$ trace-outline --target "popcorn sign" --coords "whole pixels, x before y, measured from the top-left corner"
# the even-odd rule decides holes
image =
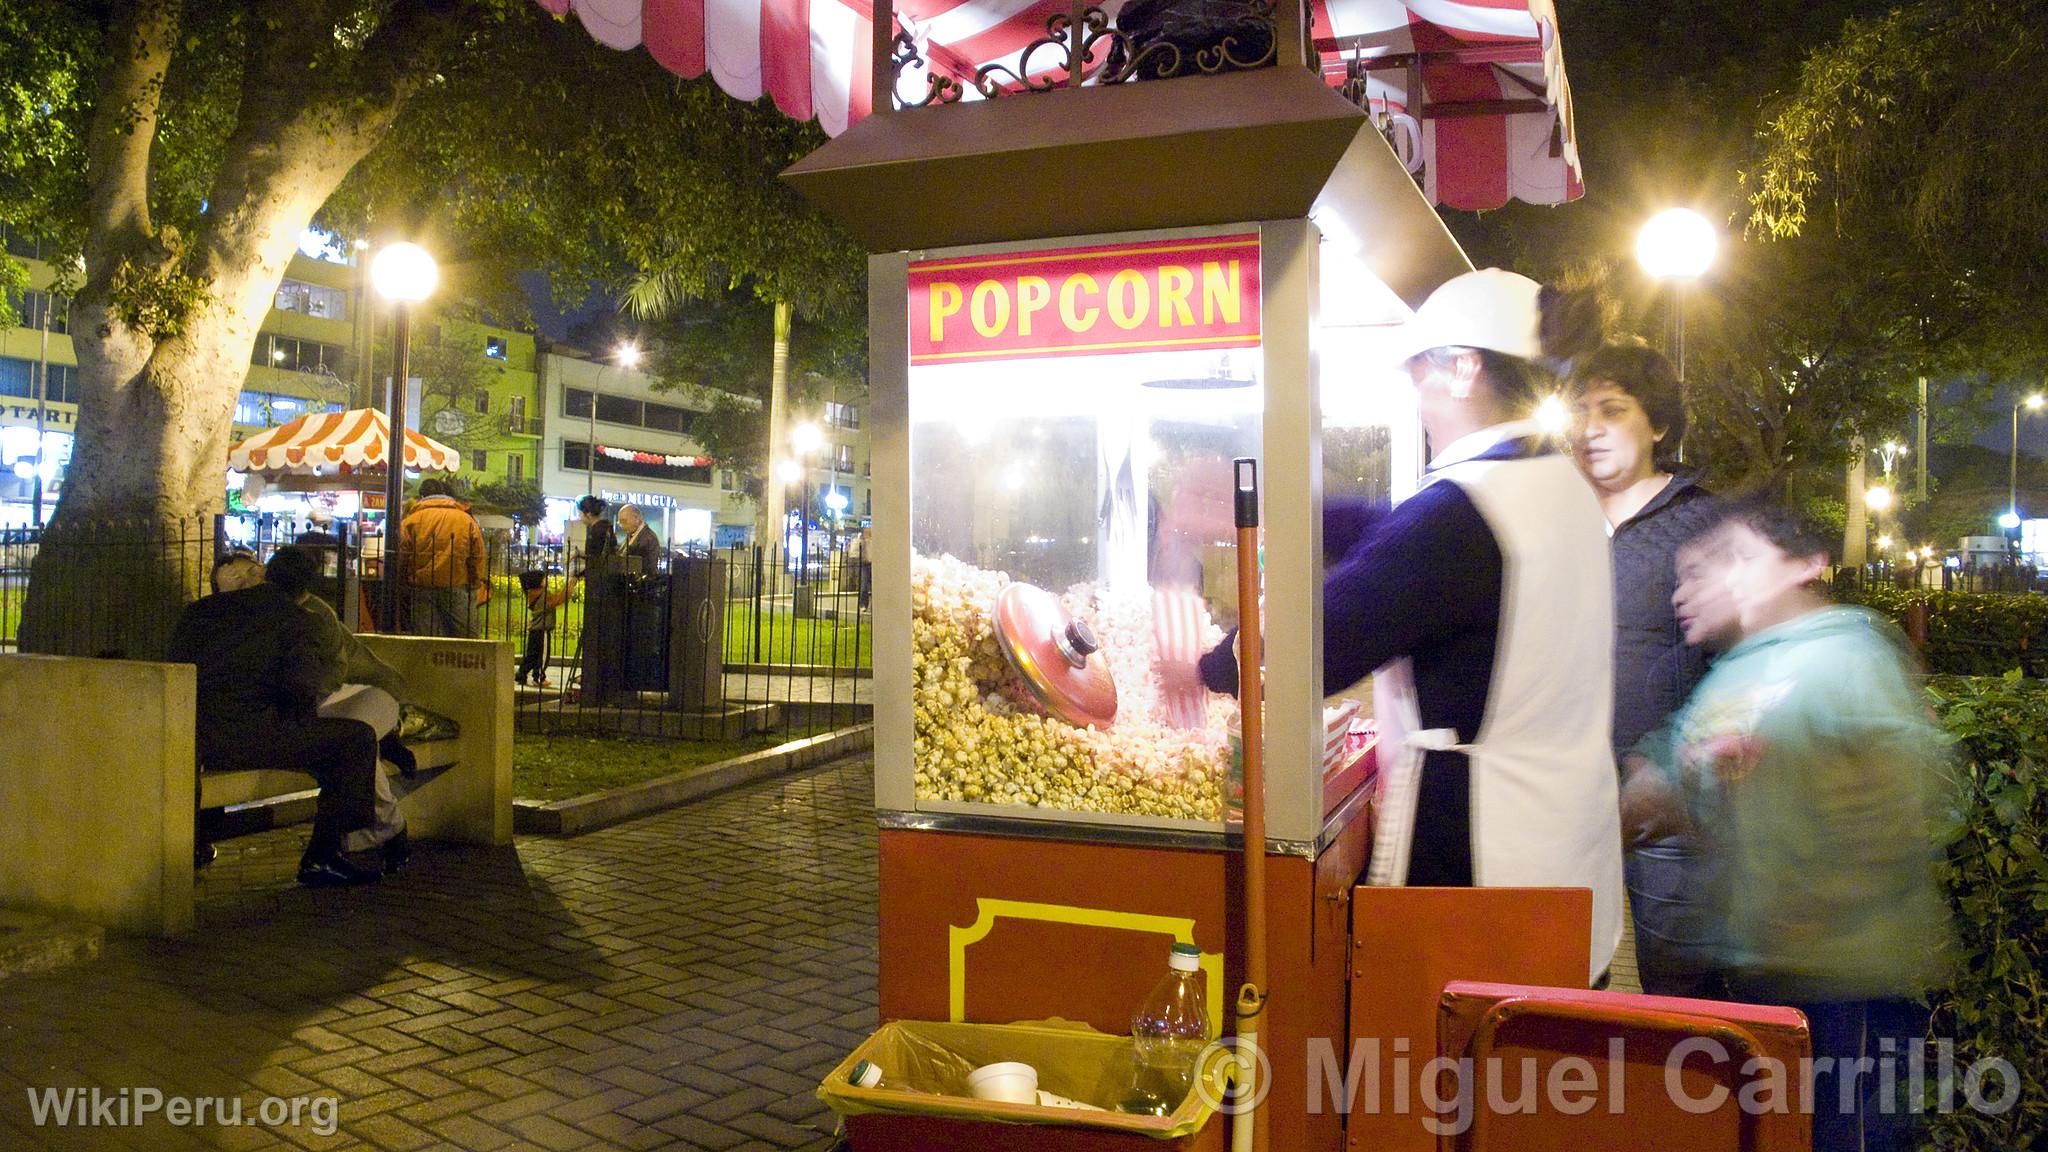
[[[1181,349],[1256,347],[1260,341],[1260,255],[1258,235],[1248,234],[977,256],[912,263],[908,272],[911,363],[926,364],[1014,358],[1114,354]]]

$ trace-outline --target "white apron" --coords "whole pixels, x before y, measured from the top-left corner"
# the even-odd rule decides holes
[[[1467,460],[1442,467],[1425,482],[1455,482],[1465,491],[1497,539],[1505,564],[1498,643],[1485,713],[1473,741],[1461,745],[1448,729],[1421,730],[1411,665],[1402,658],[1374,672],[1375,712],[1381,731],[1381,794],[1368,882],[1379,886],[1404,886],[1411,857],[1423,754],[1430,749],[1463,752],[1470,760],[1473,883],[1486,887],[1586,887],[1593,892],[1590,981],[1608,969],[1622,933],[1622,860],[1616,776],[1610,741],[1613,688],[1613,610],[1610,555],[1600,507],[1568,458],[1554,454],[1516,460]]]

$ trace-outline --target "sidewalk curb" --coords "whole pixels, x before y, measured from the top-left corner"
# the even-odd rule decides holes
[[[514,800],[514,832],[520,834],[572,836],[613,825],[638,816],[671,808],[738,786],[806,769],[852,752],[872,748],[873,726],[870,722],[791,742],[759,752],[620,788],[555,802]]]

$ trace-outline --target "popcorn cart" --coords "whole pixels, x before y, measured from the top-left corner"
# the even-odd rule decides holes
[[[1263,469],[1260,553],[1264,642],[1265,898],[1271,993],[1263,1028],[1272,1149],[1429,1148],[1436,1142],[1414,1117],[1349,1117],[1344,1099],[1314,1103],[1323,1078],[1346,1075],[1353,1036],[1413,1036],[1416,1066],[1434,1050],[1437,1000],[1448,978],[1585,985],[1591,897],[1579,890],[1392,890],[1355,887],[1369,852],[1372,756],[1358,686],[1322,682],[1322,503],[1337,494],[1401,498],[1420,480],[1423,444],[1405,375],[1377,347],[1437,285],[1471,268],[1383,128],[1310,68],[1285,66],[1300,9],[1274,67],[1154,83],[1074,84],[1055,98],[1003,98],[869,117],[784,174],[865,244],[870,255],[876,793],[880,830],[880,1000],[883,1019],[990,1023],[1059,1018],[1122,1034],[1174,942],[1199,947],[1214,1035],[1243,971],[1236,699],[1204,689],[1194,667],[1250,611],[1236,593],[1230,461],[1253,456]],[[1404,1046],[1400,1065],[1364,1072],[1367,1091],[1415,1086]],[[1192,1146],[1223,1148],[1224,1125],[1209,1125]],[[886,75],[888,38],[876,35],[876,76]]]

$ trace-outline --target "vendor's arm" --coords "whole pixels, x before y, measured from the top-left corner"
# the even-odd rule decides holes
[[[1356,540],[1324,577],[1324,684],[1348,686],[1388,661],[1415,651],[1441,630],[1496,622],[1500,603],[1503,567],[1499,548],[1478,510],[1456,484],[1440,483],[1426,487],[1397,508],[1374,513],[1364,502],[1343,504],[1334,520],[1325,512],[1326,552],[1333,534],[1351,534]],[[1215,692],[1236,693],[1238,680],[1234,630],[1200,662],[1204,683]]]
[[[1392,514],[1393,506],[1384,499],[1325,497],[1323,516],[1323,552],[1326,564],[1336,564]]]
[[[1326,573],[1324,592],[1324,683],[1331,686],[1353,684],[1390,660],[1420,651],[1433,637],[1454,629],[1497,625],[1503,577],[1502,555],[1493,534],[1465,492],[1452,482],[1428,485],[1384,517]]]

